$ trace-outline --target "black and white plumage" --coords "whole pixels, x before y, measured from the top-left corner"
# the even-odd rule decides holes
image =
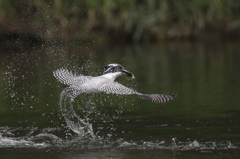
[[[101,93],[101,92],[109,94],[131,95],[135,95],[140,98],[142,99],[149,100],[156,103],[163,103],[173,99],[175,96],[171,94],[142,94],[131,88],[129,88],[119,83],[114,81],[116,77],[123,75],[129,76],[132,80],[134,77],[134,75],[125,69],[122,65],[118,64],[110,64],[106,66],[105,65],[103,75],[94,77],[91,76],[75,75],[65,69],[59,69],[53,72],[53,74],[57,80],[64,84],[69,85],[65,90],[71,97],[72,98],[74,98],[83,93],[88,94]]]

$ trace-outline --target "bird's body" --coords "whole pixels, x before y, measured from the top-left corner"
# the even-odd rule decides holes
[[[109,83],[114,82],[113,75],[113,73],[111,73],[111,75],[108,74],[95,77],[93,77],[81,85],[79,85],[80,89],[85,91],[83,92],[88,94],[92,93],[101,93],[101,91],[97,88],[99,88],[104,85]]]
[[[62,83],[69,85],[70,86],[66,88],[66,90],[71,97],[72,98],[74,98],[83,93],[88,94],[101,93],[114,94],[129,95],[133,94],[137,96],[142,99],[146,99],[156,103],[161,103],[166,102],[174,98],[176,96],[169,94],[142,94],[131,88],[126,87],[121,84],[117,82],[115,82],[115,78],[122,75],[126,75],[132,77],[130,78],[134,78],[133,74],[124,69],[124,67],[118,64],[110,64],[106,66],[105,65],[103,75],[94,77],[90,76],[86,76],[80,75],[78,76],[74,75],[70,72],[64,69],[59,69],[53,72],[54,76]]]

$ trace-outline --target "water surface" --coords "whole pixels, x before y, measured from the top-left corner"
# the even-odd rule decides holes
[[[0,67],[0,104],[0,156],[6,158],[23,158],[27,157],[42,158],[158,158],[220,158],[239,158],[240,127],[239,120],[240,112],[239,99],[240,57],[238,44],[229,42],[205,44],[201,43],[183,43],[175,43],[152,45],[98,47],[84,44],[72,44],[57,46],[42,46],[25,49],[9,50],[1,50],[0,58],[1,62]],[[178,92],[178,96],[172,101],[162,104],[157,104],[139,99],[134,96],[122,96],[102,94],[96,94],[89,104],[86,95],[81,95],[72,102],[67,101],[61,101],[61,94],[65,86],[57,81],[53,76],[52,71],[61,68],[67,68],[75,73],[94,76],[101,75],[104,66],[110,63],[119,63],[134,74],[136,79],[130,81],[124,77],[120,77],[118,81],[143,93],[167,93]],[[75,128],[70,126],[62,111],[64,107],[71,108],[76,115],[69,119],[74,123]],[[78,125],[80,119],[87,124],[91,133],[84,132],[76,133],[82,128],[86,128],[86,125]],[[59,106],[63,102],[63,107]]]

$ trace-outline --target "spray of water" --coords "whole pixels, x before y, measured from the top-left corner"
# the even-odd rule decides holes
[[[83,119],[77,114],[76,113],[73,108],[73,103],[74,99],[70,97],[70,96],[66,90],[67,89],[64,89],[61,94],[60,99],[60,106],[62,115],[64,118],[66,122],[68,128],[70,128],[70,129],[81,137],[87,137],[85,136],[95,137],[92,127],[92,124],[91,124],[87,121]]]

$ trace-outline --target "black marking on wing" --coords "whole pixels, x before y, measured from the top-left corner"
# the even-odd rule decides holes
[[[177,95],[167,94],[138,94],[140,93],[136,94],[136,96],[142,99],[149,100],[155,103],[164,103],[169,101],[175,98],[176,96]]]
[[[88,76],[81,76],[83,75],[78,76],[71,74],[73,73],[68,71],[68,70],[62,68],[60,69],[59,69],[53,72],[54,77],[59,81],[64,84],[69,85],[80,85],[84,83],[90,79],[94,77]]]
[[[98,88],[99,91],[104,92],[108,94],[122,94],[126,95],[131,94],[136,94],[136,91],[133,89],[127,87],[119,83],[115,82],[110,82],[112,83],[107,83],[102,86]]]
[[[122,84],[116,82],[112,82],[104,85],[100,87],[99,86],[99,91],[104,92],[108,94],[116,94],[129,95],[133,94],[140,98],[145,100],[149,100],[155,103],[164,103],[169,101],[175,98],[176,96],[177,95],[169,94],[144,94],[140,93],[133,89],[122,85]]]

